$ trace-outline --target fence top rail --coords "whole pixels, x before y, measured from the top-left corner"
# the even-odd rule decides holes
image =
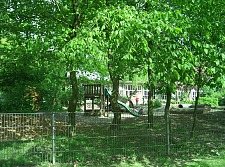
[[[46,111],[34,112],[30,111],[32,112],[7,112],[1,113],[0,111],[0,115],[41,115],[45,114],[43,115],[59,114],[63,114],[76,113],[74,114],[78,113],[82,113],[81,114],[85,112],[79,111],[74,112],[60,111],[51,111],[53,112],[48,111],[44,112]]]
[[[0,113],[0,115],[43,115],[44,113],[44,115],[59,114],[67,114],[70,112],[38,112],[34,113],[30,112],[10,112],[6,113]],[[76,111],[75,113],[77,113]]]

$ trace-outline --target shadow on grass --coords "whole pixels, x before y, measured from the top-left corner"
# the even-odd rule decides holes
[[[206,163],[205,161],[194,161],[194,159],[200,159],[204,157],[215,157],[220,158],[222,154],[219,156],[214,153],[225,149],[224,138],[224,131],[225,127],[222,122],[219,127],[214,126],[218,119],[215,117],[209,117],[205,115],[199,118],[194,139],[190,139],[189,135],[192,119],[191,115],[171,115],[172,124],[171,133],[171,158],[166,158],[165,125],[163,116],[154,117],[154,129],[151,130],[147,129],[147,117],[131,117],[123,119],[119,129],[114,131],[109,129],[111,123],[103,122],[104,118],[99,119],[100,122],[94,122],[96,117],[86,117],[77,121],[76,134],[74,137],[68,137],[67,133],[68,125],[60,119],[56,121],[55,141],[55,146],[56,162],[62,166],[67,163],[79,166],[110,166],[114,167],[119,166],[123,167],[128,166],[184,166],[188,163]],[[10,142],[0,141],[0,164],[5,164],[5,167],[21,166],[34,166],[41,167],[43,163],[51,164],[52,160],[52,149],[51,126],[51,122],[50,118],[39,119],[39,117],[27,125],[26,134],[34,134],[33,136],[43,137],[26,141],[17,140]],[[33,118],[27,117],[25,120],[33,120]],[[43,133],[44,131],[49,132],[44,137]],[[16,120],[12,120],[13,126]],[[43,121],[45,126],[41,126]],[[10,134],[15,131],[9,131]],[[23,135],[24,128],[21,132]],[[39,127],[37,128],[30,128],[32,127]],[[17,119],[20,120],[17,115]],[[84,120],[88,120],[86,123]]]
[[[36,164],[31,162],[27,162],[26,158],[22,157],[18,157],[17,159],[12,158],[5,160],[0,160],[0,163],[1,167],[35,167],[36,165]]]

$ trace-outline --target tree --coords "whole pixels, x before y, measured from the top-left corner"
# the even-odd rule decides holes
[[[220,77],[224,72],[224,60],[225,62],[224,53],[224,13],[222,12],[225,5],[224,1],[191,1],[193,2],[186,1],[181,3],[177,1],[174,1],[174,7],[179,9],[191,22],[188,31],[188,35],[189,37],[187,41],[185,41],[185,45],[187,45],[191,54],[193,58],[192,60],[194,75],[192,77],[197,88],[197,96],[195,100],[195,108],[193,116],[194,118],[193,125],[191,131],[191,137],[194,137],[194,132],[196,121],[196,115],[197,107],[199,96],[199,90],[203,88],[203,86],[207,85],[213,87],[221,87]]]
[[[88,54],[90,60],[94,57],[87,53],[87,43],[79,32],[83,22],[87,19],[92,19],[93,16],[98,8],[102,7],[102,3],[96,4],[91,1],[71,0],[73,1],[54,1],[56,0],[47,1],[37,0],[33,1],[28,0],[24,1],[5,1],[3,8],[4,9],[3,16],[5,23],[2,30],[5,36],[6,40],[14,40],[21,45],[27,41],[36,41],[39,39],[38,47],[43,51],[42,53],[43,59],[36,61],[43,66],[47,65],[49,68],[42,71],[46,75],[46,70],[50,70],[53,78],[44,79],[46,84],[46,87],[50,85],[58,85],[57,89],[64,84],[62,83],[55,83],[50,80],[65,75],[66,72],[71,71],[71,76],[70,74],[72,89],[71,98],[68,109],[69,112],[75,114],[78,97],[78,86],[77,77],[74,71],[81,70],[90,70],[86,68],[92,65],[85,65],[95,61],[85,61]],[[35,59],[37,52],[33,53],[34,45],[37,43],[33,43],[29,49]],[[70,120],[71,125],[75,125],[75,115],[73,115]],[[44,60],[47,60],[48,55],[51,61],[47,64]],[[98,67],[103,66],[99,63],[95,63]],[[90,12],[89,8],[97,9],[91,12]],[[58,68],[55,73],[51,70]],[[15,34],[13,38],[10,35]],[[46,51],[51,50],[50,53]],[[10,58],[9,61],[13,61]],[[23,68],[22,71],[26,71]],[[92,68],[93,72],[94,68]]]
[[[45,96],[45,101],[46,101],[53,105],[53,100],[50,100],[46,94],[53,93],[50,97],[54,99],[58,97],[52,95],[56,95],[57,89],[60,89],[60,84],[56,84],[53,82],[61,82],[61,74],[56,69],[55,63],[52,61],[56,62],[58,58],[54,52],[48,52],[49,48],[53,46],[52,41],[53,35],[51,34],[53,31],[49,32],[47,28],[51,30],[53,26],[46,21],[40,19],[42,18],[39,16],[42,6],[43,4],[48,10],[49,4],[47,3],[42,3],[39,1],[4,1],[2,11],[2,19],[3,23],[1,28],[1,40],[8,42],[7,46],[4,46],[3,63],[3,67],[1,73],[2,77],[4,75],[3,82],[4,93],[8,93],[13,92],[13,88],[19,87],[15,92],[19,93],[14,96],[15,100],[19,99],[23,100],[18,103],[19,106],[12,105],[24,111],[24,93],[29,87],[33,89],[34,88],[41,92],[42,96]]]
[[[9,36],[5,35],[4,38],[7,41],[1,45],[4,51],[1,56],[2,60],[1,77],[1,86],[3,94],[5,101],[3,105],[4,112],[8,112],[14,110],[20,111],[29,110],[34,109],[32,110],[44,109],[42,104],[43,96],[47,96],[46,92],[50,93],[50,91],[56,92],[59,87],[50,87],[49,84],[47,88],[45,85],[51,79],[52,81],[52,86],[54,81],[61,82],[61,77],[56,78],[57,69],[53,66],[52,62],[55,58],[55,54],[46,51],[48,50],[48,46],[43,43],[40,38],[29,37],[28,40],[23,41],[20,37],[14,36]],[[36,102],[35,102],[31,94],[31,90],[39,92],[38,94]],[[53,101],[45,97],[45,101],[53,105]],[[34,103],[35,103],[39,102],[38,107],[34,107]],[[53,100],[58,97],[51,95]]]
[[[108,69],[110,77],[112,82],[113,88],[111,98],[111,103],[114,114],[113,124],[112,128],[116,129],[121,120],[121,116],[120,109],[117,102],[118,101],[119,87],[119,80],[124,78],[128,74],[133,73],[133,70],[137,67],[135,63],[138,59],[134,56],[138,53],[143,53],[148,50],[147,43],[144,36],[145,32],[144,25],[142,22],[143,13],[138,12],[134,7],[121,4],[119,7],[115,7],[112,5],[108,5],[100,11],[98,11],[98,15],[91,21],[87,22],[87,27],[93,27],[91,32],[88,34],[98,41],[98,46],[99,52],[104,55],[108,62]]]

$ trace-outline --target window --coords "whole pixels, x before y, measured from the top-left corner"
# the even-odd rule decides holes
[[[134,89],[133,91],[133,86],[130,84],[125,86],[126,92],[126,96],[131,97],[129,96],[133,95]]]
[[[142,86],[140,85],[138,85],[138,91],[141,91],[142,90]]]
[[[132,85],[128,84],[130,85],[126,85],[126,90],[133,90],[133,89]]]
[[[153,90],[153,99],[156,99],[156,95],[157,97],[155,90]]]
[[[143,98],[147,99],[148,97],[148,93],[149,91],[148,90],[144,90],[144,93]]]
[[[177,100],[181,100],[182,92],[181,90],[177,90]]]
[[[197,95],[197,91],[195,90],[193,90],[192,93],[192,100],[196,100],[195,99]]]
[[[162,94],[162,99],[165,100],[167,99],[167,95],[166,94]]]

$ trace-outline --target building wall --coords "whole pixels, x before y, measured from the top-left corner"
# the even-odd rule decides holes
[[[121,96],[124,96],[131,97],[131,99],[134,103],[136,98],[139,98],[140,103],[147,103],[148,95],[148,90],[143,88],[143,83],[139,83],[135,86],[132,85],[132,82],[128,82],[124,83],[120,83],[119,92]],[[183,97],[185,93],[186,94],[185,97],[187,100],[195,100],[197,93],[196,89],[193,88],[185,90],[182,88],[176,90],[175,94],[172,95],[172,97],[173,99],[178,101],[178,102],[182,100],[182,95]],[[157,94],[155,91],[153,94],[153,99],[167,100],[165,99],[167,98],[165,94]]]

